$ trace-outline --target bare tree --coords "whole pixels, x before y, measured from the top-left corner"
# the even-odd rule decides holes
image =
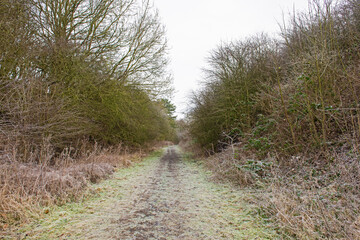
[[[57,63],[55,67],[62,66],[57,61],[62,57],[80,57],[91,65],[100,65],[102,73],[109,78],[143,87],[149,90],[158,91],[159,87],[166,85],[169,81],[165,74],[167,62],[165,30],[160,21],[157,13],[150,4],[149,0],[145,0],[140,4],[134,0],[46,0],[34,0],[34,19],[39,29],[38,34],[38,41],[44,45],[44,55],[48,58],[49,52],[54,54]],[[54,72],[60,72],[56,69],[51,69],[51,64],[45,62],[40,65],[45,73]],[[60,71],[61,78],[64,74]],[[69,58],[63,61],[69,62]]]

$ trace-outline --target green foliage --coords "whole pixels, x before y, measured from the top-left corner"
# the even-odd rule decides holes
[[[171,102],[169,99],[161,99],[161,101],[163,105],[166,110],[167,114],[169,117],[170,118],[174,120],[176,119],[176,116],[174,115],[176,110],[176,106],[172,103]]]
[[[276,134],[274,131],[274,129],[276,122],[274,119],[268,118],[263,115],[264,114],[259,114],[258,116],[258,120],[253,128],[251,132],[248,136],[248,140],[246,145],[245,146],[246,148],[251,149],[256,149],[259,155],[261,156],[266,154],[273,146],[272,139]]]
[[[256,178],[263,178],[265,177],[265,173],[269,172],[270,167],[271,169],[272,163],[270,162],[266,162],[252,159],[248,159],[246,163],[237,166],[240,170],[244,170],[253,173],[253,177],[255,173]]]
[[[242,42],[236,42],[221,46],[213,52],[209,60],[210,67],[206,72],[208,80],[204,89],[192,98],[195,106],[190,113],[192,119],[191,126],[191,132],[201,146],[206,147],[216,145],[220,148],[219,141],[225,141],[223,132],[232,137],[237,136],[249,131],[255,126],[258,114],[263,111],[256,107],[256,94],[260,92],[265,84],[270,84],[274,81],[273,78],[274,72],[269,63],[274,52],[273,47],[274,42],[264,35],[260,35]]]
[[[270,140],[266,137],[261,137],[257,138],[249,138],[248,142],[248,146],[249,146],[256,149],[257,150],[263,153],[268,150],[271,146]]]
[[[350,141],[360,142],[360,133],[359,89],[360,83],[358,75],[359,47],[360,32],[359,27],[359,5],[357,1],[344,0],[336,4],[330,1],[319,2],[314,0],[309,6],[309,11],[292,16],[290,23],[281,28],[281,40],[274,40],[262,35],[242,41],[234,41],[220,46],[211,53],[206,71],[206,82],[203,89],[193,95],[193,107],[190,111],[190,132],[200,146],[209,149],[215,145],[219,151],[224,147],[221,143],[226,142],[225,136],[232,138],[232,142],[237,141],[245,142],[249,148],[255,149],[262,155],[271,150],[277,150],[285,154],[300,152],[305,148],[315,150],[319,148],[325,150],[334,142],[343,136],[351,137]],[[233,129],[240,129],[241,135],[231,134]]]
[[[158,101],[169,93],[171,79],[166,72],[167,60],[165,31],[155,10],[148,1],[115,0],[53,0],[15,1],[1,0],[0,9],[0,107],[0,132],[6,135],[9,142],[23,142],[22,146],[29,145],[28,149],[23,148],[24,156],[40,146],[45,137],[58,152],[65,147],[73,145],[80,139],[85,138],[105,144],[115,144],[121,142],[131,145],[139,145],[156,140],[173,140],[175,135],[174,107],[169,100]]]

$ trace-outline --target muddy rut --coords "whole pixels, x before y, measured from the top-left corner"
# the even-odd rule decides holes
[[[141,191],[135,195],[131,205],[122,215],[118,222],[121,226],[121,230],[119,233],[119,239],[136,239],[140,240],[145,239],[164,239],[172,238],[176,239],[181,237],[190,230],[186,226],[185,221],[193,215],[187,211],[187,205],[192,204],[185,191],[182,178],[185,174],[180,171],[183,167],[179,157],[174,148],[169,148],[164,156],[160,160],[155,170],[148,178],[148,182],[143,185]]]

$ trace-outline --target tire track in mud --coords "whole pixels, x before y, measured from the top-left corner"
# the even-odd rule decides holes
[[[160,160],[155,170],[148,179],[150,180],[147,186],[139,194],[135,196],[130,209],[128,209],[118,221],[120,225],[119,239],[135,239],[139,240],[152,239],[180,239],[188,229],[186,227],[184,215],[188,215],[186,212],[186,206],[184,206],[184,191],[181,177],[182,175],[179,170],[181,164],[179,156],[173,148],[168,148],[166,153]]]

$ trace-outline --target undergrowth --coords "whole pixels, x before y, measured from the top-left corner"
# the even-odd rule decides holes
[[[24,163],[16,160],[16,152],[10,153],[2,156],[0,163],[0,230],[5,232],[12,227],[29,221],[34,218],[39,218],[42,214],[46,214],[46,207],[54,205],[61,205],[70,201],[77,201],[83,198],[86,193],[85,189],[91,183],[96,183],[106,178],[114,172],[116,168],[127,167],[140,160],[147,154],[161,146],[169,144],[168,142],[159,142],[144,150],[131,150],[120,145],[117,147],[103,148],[96,144],[91,149],[81,148],[83,152],[77,154],[76,158],[69,153],[69,151],[65,151],[57,157],[51,159],[45,164],[39,164],[35,162]],[[53,155],[47,152],[47,155],[51,156]]]
[[[271,217],[278,224],[279,230],[297,239],[360,239],[360,220],[359,216],[360,206],[360,167],[359,156],[349,156],[343,153],[339,154],[333,153],[329,156],[332,160],[331,163],[324,165],[315,160],[310,156],[303,156],[293,157],[291,160],[293,164],[292,168],[284,168],[278,165],[272,169],[272,177],[267,189],[260,203],[267,215]]]
[[[191,136],[182,137],[194,148],[210,156],[206,161],[206,165],[213,170],[218,179],[231,181],[244,187],[261,189],[258,198],[258,204],[262,215],[270,217],[284,238],[305,239],[360,239],[359,220],[360,204],[359,199],[360,177],[359,173],[360,165],[360,100],[359,56],[360,36],[360,0],[310,0],[307,11],[293,13],[288,21],[281,24],[280,35],[277,39],[261,34],[238,41],[223,43],[211,52],[205,72],[204,87],[193,95],[187,132]]]
[[[204,158],[204,164],[210,169],[217,180],[230,182],[243,188],[254,190],[254,198],[248,201],[254,202],[258,206],[253,210],[253,214],[271,222],[272,227],[286,239],[360,239],[360,190],[360,156],[355,152],[343,149],[339,151],[329,151],[327,155],[319,154],[305,154],[293,156],[289,159],[285,159],[276,154],[261,158],[254,152],[249,151],[246,146],[237,144],[229,147],[220,153]]]

